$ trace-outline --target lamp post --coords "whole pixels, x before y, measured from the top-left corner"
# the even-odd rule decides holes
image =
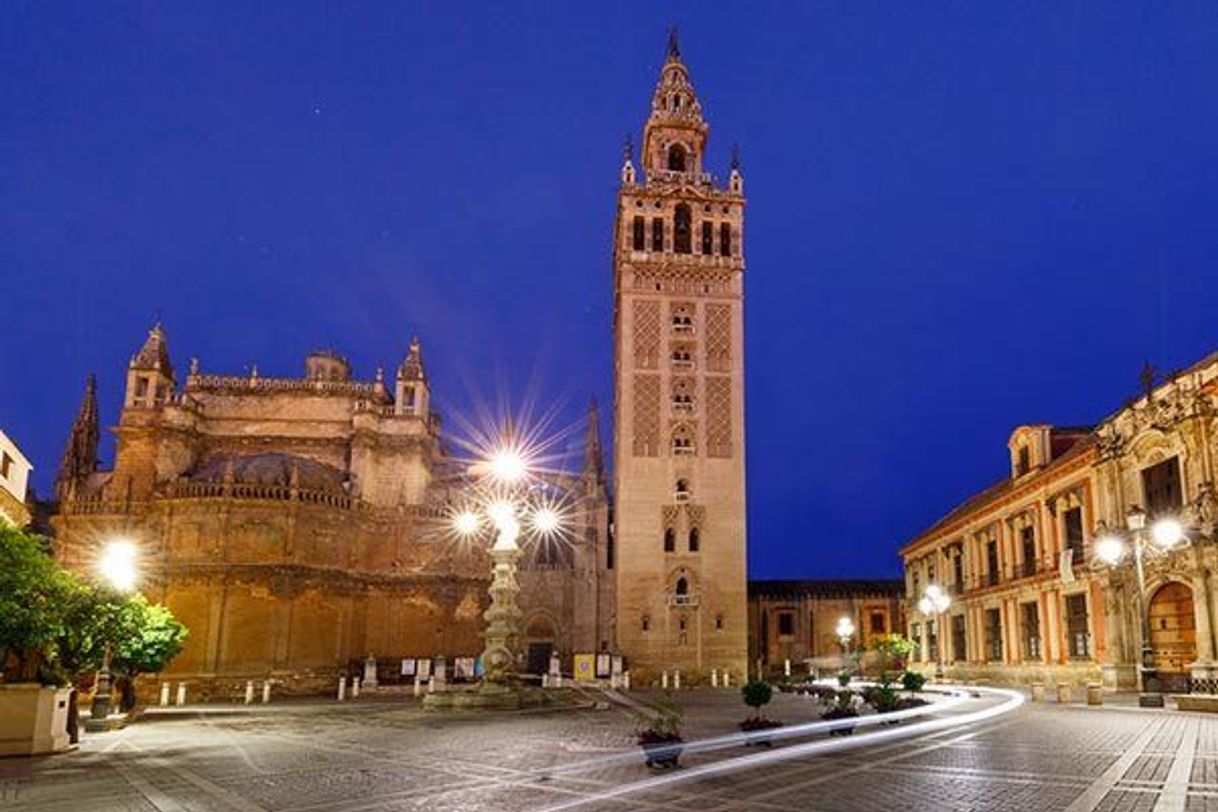
[[[107,543],[99,560],[99,570],[105,581],[117,591],[126,592],[134,586],[137,577],[136,562],[136,546],[126,539],[116,539]],[[113,705],[113,693],[111,669],[112,647],[108,640],[104,646],[103,659],[97,678],[97,683],[91,706],[91,720],[95,724],[107,718]]]
[[[850,655],[850,644],[855,632],[855,627],[853,621],[847,616],[843,616],[837,621],[836,632],[843,650],[843,667],[845,667]]]
[[[937,585],[929,584],[918,604],[918,609],[923,616],[930,617],[935,629],[934,641],[935,675],[936,680],[943,680],[942,656],[940,650],[941,618],[951,605],[951,597]]]
[[[1150,639],[1151,632],[1148,600],[1146,592],[1145,561],[1149,557],[1164,555],[1188,542],[1183,527],[1176,519],[1168,517],[1157,519],[1147,533],[1147,515],[1140,507],[1133,505],[1126,515],[1127,539],[1103,526],[1095,547],[1096,556],[1105,564],[1114,568],[1120,565],[1128,553],[1132,552],[1141,629],[1141,655],[1138,669],[1140,697],[1139,704],[1143,707],[1164,707],[1164,699]]]
[[[488,590],[492,602],[484,614],[487,625],[482,659],[484,675],[481,691],[485,693],[509,693],[514,686],[519,648],[521,612],[516,600],[520,589],[517,579],[518,566],[521,555],[519,540],[526,533],[539,538],[551,537],[563,531],[563,520],[557,505],[549,501],[533,487],[530,464],[522,453],[509,445],[469,467],[473,481],[464,505],[452,518],[453,529],[458,535],[469,538],[480,537],[488,526],[495,536],[490,552],[492,560],[492,581]]]

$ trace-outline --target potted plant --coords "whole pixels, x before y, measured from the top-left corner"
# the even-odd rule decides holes
[[[781,727],[783,722],[767,718],[761,714],[761,708],[771,701],[773,693],[772,686],[765,681],[760,679],[747,682],[741,688],[742,699],[746,705],[754,709],[754,714],[738,724],[742,732],[749,733]],[[767,746],[771,745],[771,739],[767,736],[750,736],[746,744],[757,744]]]
[[[683,747],[683,739],[680,734],[680,727],[683,717],[683,711],[679,703],[672,699],[671,694],[667,694],[653,705],[653,712],[640,715],[636,729],[636,740],[644,752],[646,766],[650,768],[663,769],[677,766]]]
[[[890,634],[878,635],[872,639],[870,647],[877,656],[879,669],[881,677],[890,676],[905,669],[905,660],[914,651],[915,645],[912,641],[899,634]]]
[[[847,689],[838,692],[835,704],[821,716],[822,720],[847,720],[856,718],[860,715],[855,705],[855,694]],[[830,735],[851,735],[856,725],[853,721],[830,727]]]

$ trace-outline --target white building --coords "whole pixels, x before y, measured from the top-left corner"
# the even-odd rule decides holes
[[[29,476],[33,466],[15,444],[4,432],[0,430],[0,525],[13,525],[24,528],[29,522],[31,517],[26,502]]]

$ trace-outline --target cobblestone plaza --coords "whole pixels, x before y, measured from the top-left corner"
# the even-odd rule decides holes
[[[4,762],[0,809],[45,811],[71,809],[177,812],[205,810],[288,812],[422,810],[629,809],[723,810],[1201,810],[1218,809],[1218,717],[1169,711],[1029,704],[990,721],[865,745],[866,730],[857,733],[846,752],[755,764],[760,756],[776,757],[805,739],[764,751],[740,746],[685,756],[675,772],[650,773],[637,758],[613,759],[633,750],[633,712],[627,707],[464,717],[426,714],[411,703],[364,701],[340,705],[329,703],[187,709],[153,713],[124,731],[87,737],[75,755]],[[743,714],[735,691],[683,693],[687,740],[730,733]],[[811,701],[786,695],[776,697],[771,713],[789,723],[815,720],[819,714]],[[994,703],[993,699],[975,699],[961,709],[970,712]],[[697,776],[698,769],[713,763],[723,770],[712,776]]]

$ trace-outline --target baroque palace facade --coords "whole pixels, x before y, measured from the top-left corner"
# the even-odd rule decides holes
[[[1009,437],[1010,475],[965,501],[901,549],[906,576],[908,631],[924,664],[939,663],[948,675],[965,679],[987,678],[1010,682],[1103,682],[1110,689],[1135,689],[1142,639],[1139,593],[1131,556],[1112,566],[1096,555],[1096,541],[1112,534],[1130,541],[1126,515],[1135,508],[1154,518],[1174,518],[1185,526],[1186,542],[1167,552],[1148,548],[1145,587],[1150,643],[1160,677],[1169,689],[1186,690],[1190,679],[1212,680],[1216,676],[1214,615],[1218,589],[1211,579],[1218,562],[1215,540],[1218,500],[1215,496],[1215,463],[1218,451],[1218,352],[1189,368],[1158,381],[1150,369],[1143,374],[1143,394],[1093,427],[1020,426]],[[932,583],[954,598],[945,614],[922,615],[917,604]]]
[[[413,342],[390,384],[379,369],[374,380],[354,380],[348,362],[331,351],[308,356],[303,377],[205,375],[194,360],[184,381],[177,380],[163,329],[157,324],[129,363],[113,469],[98,470],[99,418],[95,384],[91,377],[57,479],[59,510],[53,520],[55,553],[68,567],[90,569],[101,544],[120,536],[139,545],[144,592],[167,605],[191,630],[185,649],[168,671],[208,693],[247,679],[273,677],[287,689],[308,692],[330,685],[337,671],[370,655],[382,658],[476,657],[480,653],[490,562],[486,551],[454,543],[447,533],[451,477],[418,341]],[[523,643],[534,669],[555,654],[607,650],[611,643],[612,583],[608,567],[609,515],[596,412],[591,409],[582,473],[556,477],[551,484],[564,490],[582,526],[572,529],[570,545],[525,557],[521,565]]]

